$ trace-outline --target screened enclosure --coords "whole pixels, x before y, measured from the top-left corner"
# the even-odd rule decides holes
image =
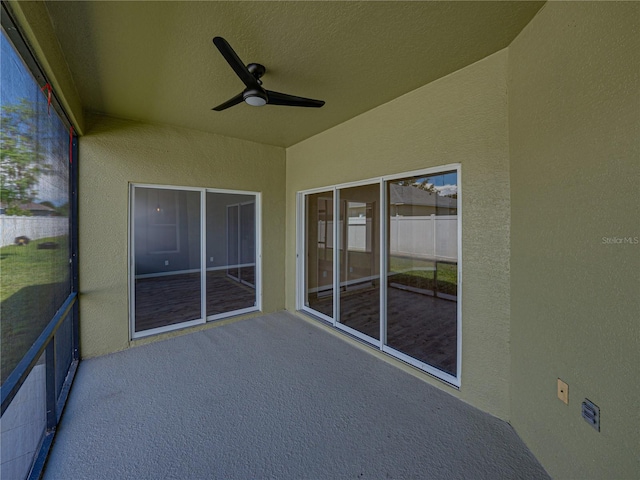
[[[0,373],[2,385],[2,451],[0,477],[17,479],[39,474],[62,412],[78,361],[77,254],[77,141],[71,124],[58,102],[55,92],[41,70],[3,2],[2,9],[2,34],[0,38],[0,105],[1,109],[0,148]]]

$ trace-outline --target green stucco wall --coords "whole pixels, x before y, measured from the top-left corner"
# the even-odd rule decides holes
[[[287,253],[286,304],[288,309],[295,310],[296,192],[307,189],[453,163],[462,163],[461,179],[463,231],[462,246],[462,344],[462,386],[459,392],[449,387],[442,387],[468,402],[501,418],[508,418],[509,398],[509,181],[507,119],[507,51],[503,50],[483,60],[287,149]]]
[[[631,2],[552,2],[547,4],[509,47],[509,95],[511,187],[511,424],[552,476],[558,479],[640,479],[640,245],[636,243],[640,236],[640,4]],[[581,418],[581,403],[586,397],[601,408],[601,430],[599,434]],[[569,405],[557,400],[556,383],[558,376],[569,384]],[[631,243],[606,243],[614,237],[631,239]]]
[[[79,207],[80,223],[80,341],[82,357],[92,357],[129,347],[128,278],[128,201],[129,183],[143,183],[256,191],[262,194],[262,221],[263,313],[284,309],[284,219],[282,213],[285,208],[285,149],[190,130],[136,123],[102,116],[88,116],[87,121],[88,132],[80,140],[80,203]]]

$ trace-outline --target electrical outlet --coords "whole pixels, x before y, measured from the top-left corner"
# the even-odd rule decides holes
[[[214,261],[214,257],[212,255],[210,258],[210,262],[213,262]]]
[[[169,261],[167,260],[165,260],[164,265],[167,266],[169,265]]]
[[[569,401],[569,393],[568,384],[567,384],[560,379],[558,377],[557,384],[557,392],[558,398],[566,404],[568,405]]]

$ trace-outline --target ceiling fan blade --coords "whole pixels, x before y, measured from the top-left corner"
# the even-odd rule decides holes
[[[235,52],[227,41],[221,37],[214,37],[213,42],[222,55],[245,85],[250,88],[258,88],[259,86],[257,79],[252,75],[242,61]]]
[[[221,111],[238,104],[243,102],[243,95],[244,94],[240,93],[229,100],[213,108],[212,110],[217,111]]]
[[[268,104],[275,105],[289,106],[306,107],[317,108],[322,107],[325,103],[324,101],[301,97],[267,90]]]

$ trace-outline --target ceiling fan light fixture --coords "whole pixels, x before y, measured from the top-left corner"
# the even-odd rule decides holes
[[[243,93],[243,98],[245,102],[249,105],[254,106],[262,106],[266,105],[267,101],[266,95],[262,92],[257,90],[249,89]]]
[[[245,98],[245,102],[249,105],[254,106],[263,106],[267,103],[265,99],[261,97],[257,96],[248,96]]]

